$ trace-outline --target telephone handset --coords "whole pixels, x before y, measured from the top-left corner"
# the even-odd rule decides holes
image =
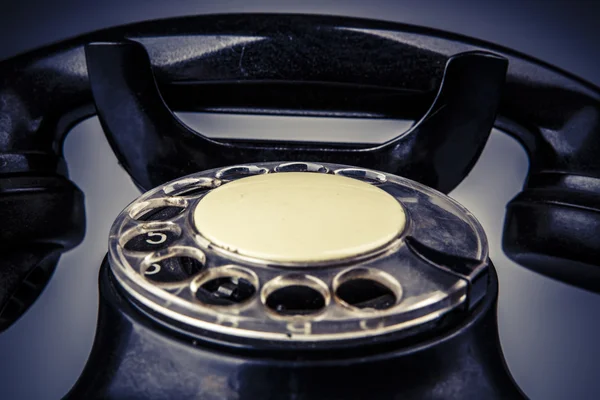
[[[306,15],[213,15],[145,22],[101,31],[15,57],[0,63],[0,218],[2,222],[0,270],[0,329],[5,329],[27,310],[48,281],[61,253],[77,245],[83,238],[85,223],[82,193],[69,179],[61,148],[65,134],[79,121],[97,113],[116,158],[143,192],[164,185],[199,171],[217,171],[235,164],[236,179],[262,169],[270,173],[287,164],[295,173],[327,170],[327,176],[352,167],[352,176],[384,187],[378,176],[393,181],[397,175],[447,194],[466,177],[482,150],[493,125],[516,137],[529,153],[530,169],[524,190],[507,205],[503,250],[516,262],[541,273],[593,291],[600,291],[600,240],[600,157],[600,89],[555,68],[511,51],[471,39],[427,29],[370,20]],[[411,119],[416,121],[409,130],[382,144],[358,144],[211,139],[189,128],[176,118],[172,110],[223,113]],[[471,255],[450,255],[425,240],[407,240],[414,254],[442,266],[468,283],[469,300],[492,309],[495,293],[493,268],[486,260],[486,279],[476,283],[471,269],[457,271],[448,265],[463,265]],[[119,284],[109,271],[117,261],[102,268],[101,293],[112,306],[105,306],[101,314],[121,313],[123,321],[133,318],[119,297]],[[500,360],[481,359],[482,376],[503,376]],[[168,323],[170,331],[185,331],[190,318]],[[147,329],[155,329],[146,314],[134,317]],[[467,307],[468,318],[491,313]],[[211,175],[207,178],[230,184],[235,180]],[[211,347],[228,340],[211,336]],[[126,309],[114,311],[114,304],[120,304]],[[159,270],[150,263],[145,271]],[[214,290],[227,292],[227,284]],[[490,380],[491,393],[498,387]],[[401,182],[391,192],[409,183]]]

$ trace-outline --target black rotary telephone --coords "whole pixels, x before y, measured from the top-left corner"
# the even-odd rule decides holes
[[[522,398],[504,365],[495,326],[496,277],[486,249],[485,236],[471,214],[444,196],[465,178],[477,160],[494,125],[515,137],[529,153],[530,169],[524,189],[507,206],[503,243],[506,254],[522,266],[593,292],[600,290],[600,89],[544,63],[486,43],[432,30],[378,21],[319,16],[254,14],[201,16],[146,22],[100,31],[2,61],[0,69],[0,330],[6,329],[28,309],[48,282],[61,254],[80,243],[86,230],[82,193],[69,179],[61,148],[66,133],[81,120],[97,113],[117,160],[144,194],[117,218],[109,242],[109,253],[101,271],[99,328],[89,364],[68,398],[359,398],[377,389],[380,398]],[[250,256],[217,244],[221,230],[205,243],[192,234],[193,242],[168,246],[172,236],[183,241],[183,229],[199,229],[185,213],[201,214],[203,201],[251,181],[268,188],[272,176],[308,176],[317,183],[321,177],[348,179],[391,194],[403,205],[407,230],[375,252],[355,255],[338,264],[315,264],[315,274],[268,275],[297,264]],[[190,129],[174,116],[173,111],[275,115],[415,119],[411,129],[384,143],[372,144],[212,139]],[[365,310],[392,310],[407,299],[432,303],[443,292],[443,308],[403,308],[403,314],[363,314]],[[354,327],[353,316],[312,318],[332,303],[363,317]],[[264,308],[239,309],[235,320],[220,308],[252,300]],[[190,280],[195,300],[182,300],[171,284]],[[388,266],[407,266],[400,285]],[[127,256],[127,247],[146,258]],[[210,309],[217,322],[201,313]]]

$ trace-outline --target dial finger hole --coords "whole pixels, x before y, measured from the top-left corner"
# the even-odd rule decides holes
[[[402,291],[399,283],[390,275],[382,271],[359,268],[344,272],[334,279],[334,292],[336,300],[344,306],[356,310],[369,311],[386,310],[395,306],[400,300]]]
[[[384,174],[373,171],[357,168],[345,168],[334,171],[335,174],[355,179],[361,180],[368,183],[375,184],[379,184],[384,183],[388,180]]]
[[[197,197],[221,185],[221,181],[218,179],[201,177],[199,178],[185,178],[169,184],[163,188],[163,192],[167,195],[172,196],[176,196]]]
[[[175,232],[164,230],[162,231],[152,231],[135,236],[125,243],[124,249],[131,251],[154,251],[168,247],[171,244],[179,237]]]
[[[297,316],[312,315],[318,313],[324,309],[329,302],[330,296],[326,284],[314,277],[305,275],[289,275],[291,276],[279,277],[274,279],[265,285],[261,297],[263,304],[276,314],[282,316]]]
[[[276,290],[267,297],[266,302],[267,307],[282,315],[303,315],[312,314],[319,311],[325,307],[325,299],[320,292],[310,287],[302,285],[291,285]]]
[[[173,218],[180,214],[184,211],[188,204],[187,200],[183,199],[178,199],[161,198],[144,201],[136,204],[129,209],[129,216],[133,219],[139,221],[165,221]]]
[[[276,172],[305,172],[326,173],[329,171],[327,168],[319,164],[314,163],[300,162],[293,162],[289,163],[279,164],[275,169]]]
[[[239,179],[245,177],[267,173],[268,169],[252,165],[240,165],[226,168],[221,170],[216,173],[216,178],[223,180],[232,180]]]
[[[130,230],[121,236],[120,243],[125,250],[137,252],[153,252],[167,248],[175,242],[181,236],[181,228],[171,222],[149,222]]]
[[[202,273],[205,268],[206,258],[205,254],[199,249],[185,246],[174,246],[154,252],[145,257],[140,263],[139,272],[144,278],[162,288],[181,287],[182,283],[186,282]]]
[[[196,292],[196,298],[205,304],[221,306],[226,306],[243,303],[250,299],[255,294],[256,289],[249,280],[241,278],[228,276],[213,279],[203,284]]]
[[[177,283],[184,282],[201,272],[204,266],[204,264],[198,259],[190,257],[172,257],[159,261],[150,264],[141,272],[145,278],[155,283],[164,284]]]
[[[339,298],[354,307],[364,309],[369,308],[378,310],[390,308],[396,303],[396,298],[392,290],[379,282],[368,279],[354,279],[346,282],[339,287],[336,294]]]
[[[192,283],[191,288],[196,299],[203,304],[211,306],[223,306],[228,307],[246,304],[252,299],[257,291],[258,283],[258,279],[254,273],[248,270],[233,266],[228,266],[207,271],[207,273],[201,276]]]
[[[162,221],[170,219],[182,213],[186,209],[182,207],[169,206],[161,207],[149,210],[138,218],[139,221]]]

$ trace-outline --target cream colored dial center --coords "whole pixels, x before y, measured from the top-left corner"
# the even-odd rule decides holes
[[[304,172],[280,172],[248,177],[227,183],[211,191],[199,202],[194,211],[194,223],[199,233],[215,245],[245,256],[276,262],[291,263],[334,261],[364,254],[379,249],[398,237],[406,225],[406,216],[403,208],[398,201],[384,190],[359,180],[336,175]]]

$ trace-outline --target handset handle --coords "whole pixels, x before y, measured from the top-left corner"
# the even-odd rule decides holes
[[[382,144],[350,144],[315,142],[295,142],[256,140],[215,140],[193,130],[181,122],[167,106],[158,88],[149,56],[143,45],[133,41],[91,43],[86,46],[87,67],[93,96],[101,123],[109,141],[121,164],[140,187],[146,189],[193,172],[238,163],[276,161],[317,161],[362,166],[401,175],[413,179],[444,192],[449,192],[464,179],[480,155],[493,125],[507,68],[507,59],[485,52],[478,51],[462,53],[449,58],[435,100],[423,117],[409,130]]]

